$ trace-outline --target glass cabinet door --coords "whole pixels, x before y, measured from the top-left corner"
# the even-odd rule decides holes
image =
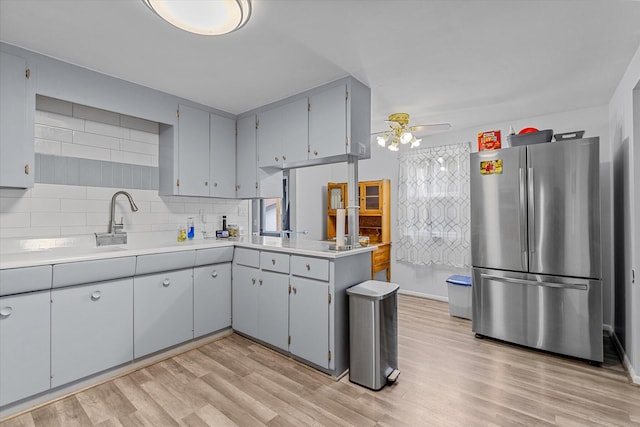
[[[342,208],[347,209],[347,191],[346,184],[340,183],[328,183],[328,191],[327,208],[330,214],[335,215],[337,209]]]
[[[360,196],[360,215],[370,214],[374,214],[378,215],[381,214],[382,208],[382,194],[381,183],[377,182],[372,182],[370,183],[364,182],[359,184]]]

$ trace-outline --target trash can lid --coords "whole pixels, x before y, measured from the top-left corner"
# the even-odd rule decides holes
[[[374,280],[369,280],[351,287],[346,290],[348,295],[356,295],[370,298],[371,299],[382,299],[388,295],[394,293],[399,289],[399,285],[395,283],[386,282]]]
[[[446,282],[451,284],[463,286],[472,286],[472,281],[470,276],[454,275],[446,279]]]

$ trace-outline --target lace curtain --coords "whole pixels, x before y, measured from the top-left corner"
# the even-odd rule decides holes
[[[470,267],[470,178],[469,161],[470,147],[469,143],[458,144],[407,151],[400,156],[398,205],[398,238],[396,242],[396,260],[421,265],[445,265],[457,267]]]

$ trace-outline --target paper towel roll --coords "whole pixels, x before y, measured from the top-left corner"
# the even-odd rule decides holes
[[[345,243],[345,209],[337,209],[336,214],[336,245],[342,247]]]

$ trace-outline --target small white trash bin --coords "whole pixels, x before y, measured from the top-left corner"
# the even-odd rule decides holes
[[[448,288],[449,306],[450,315],[471,320],[472,318],[472,295],[471,291],[472,287],[472,281],[470,276],[453,275],[446,280]]]

